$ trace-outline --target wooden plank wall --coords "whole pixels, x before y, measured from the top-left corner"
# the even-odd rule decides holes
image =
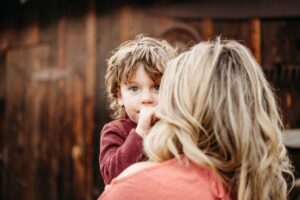
[[[51,4],[46,7],[25,6],[19,15],[13,17],[7,16],[7,24],[1,32],[1,58],[5,57],[5,61],[1,60],[1,72],[5,72],[5,78],[1,73],[1,97],[5,107],[1,112],[4,116],[1,138],[1,199],[87,199],[94,199],[93,186],[94,177],[93,166],[93,150],[95,91],[96,47],[96,12],[93,0],[88,3],[82,5],[83,14],[77,17],[78,13],[72,7],[67,9],[59,4]]]
[[[278,96],[284,119],[284,124],[287,129],[299,128],[300,126],[300,87],[300,18],[296,19],[292,19],[286,20],[282,19],[274,20],[276,19],[263,20],[262,35],[263,40],[262,49],[262,54],[264,57],[262,64],[265,70],[267,76],[272,83]]]
[[[93,0],[88,0],[78,4],[50,3],[44,6],[27,6],[16,16],[7,15],[0,31],[0,174],[0,199],[52,199],[95,199],[102,191],[104,187],[100,174],[98,160],[100,131],[103,125],[110,120],[106,101],[105,88],[103,84],[106,67],[105,61],[108,55],[119,43],[132,38],[141,33],[163,37],[184,50],[197,42],[209,39],[217,35],[227,38],[239,40],[250,48],[259,63],[261,63],[267,76],[275,88],[285,117],[285,128],[300,128],[299,86],[300,68],[300,19],[243,19],[239,20],[221,19],[185,19],[152,14],[141,8],[126,6],[113,8],[98,4]]]

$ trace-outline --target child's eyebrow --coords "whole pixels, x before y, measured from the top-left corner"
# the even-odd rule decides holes
[[[127,84],[138,84],[134,81],[127,81],[126,85]]]

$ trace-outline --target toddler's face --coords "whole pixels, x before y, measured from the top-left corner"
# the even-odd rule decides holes
[[[120,92],[118,95],[118,104],[124,106],[127,114],[130,119],[135,122],[138,123],[140,109],[145,106],[156,106],[158,103],[159,82],[155,82],[150,78],[145,70],[143,66],[139,66],[135,72],[130,80],[125,84],[121,83]]]

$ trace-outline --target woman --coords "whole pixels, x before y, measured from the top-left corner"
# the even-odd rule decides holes
[[[214,41],[200,43],[171,61],[168,65],[162,80],[157,116],[159,120],[144,139],[144,149],[150,161],[135,164],[129,167],[106,188],[100,199],[201,199],[276,200],[287,199],[287,193],[293,181],[290,163],[281,137],[282,125],[273,93],[259,66],[247,48],[235,41],[222,41],[218,38]]]

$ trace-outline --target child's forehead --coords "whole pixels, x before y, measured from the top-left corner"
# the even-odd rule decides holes
[[[144,71],[149,78],[154,82],[156,82],[156,83],[161,81],[162,73],[153,67],[147,65],[143,63],[136,63],[136,64],[129,69],[130,70],[124,71],[124,72],[122,77],[120,81],[122,83],[129,84],[127,83],[134,82],[134,81],[136,77],[137,69],[141,67],[145,70]]]
[[[121,84],[135,84],[139,82],[139,79],[134,78],[130,78],[132,79],[128,79],[125,83],[125,81],[121,81]],[[158,79],[151,79],[153,82],[154,83],[156,84],[161,82],[161,78],[156,78]]]

